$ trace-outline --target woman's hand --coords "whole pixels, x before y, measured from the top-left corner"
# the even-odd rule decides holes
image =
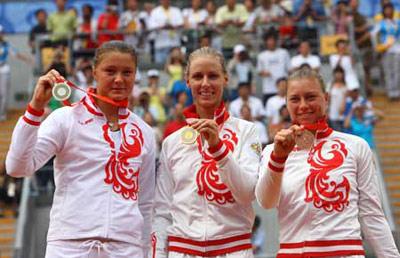
[[[291,127],[287,129],[283,129],[277,132],[274,138],[274,151],[273,149],[274,155],[278,158],[286,158],[290,153],[293,149],[296,144],[295,141],[296,136],[300,136],[304,130],[301,126],[297,125],[292,125]]]
[[[205,138],[208,143],[209,147],[215,147],[219,142],[220,141],[219,136],[218,125],[214,120],[210,119],[193,119],[191,123],[190,124],[191,127],[197,131]]]
[[[44,75],[40,77],[35,87],[32,99],[30,103],[31,107],[37,110],[41,110],[45,108],[50,100],[52,96],[52,88],[55,83],[60,80],[66,80],[59,73],[59,72],[53,69]]]

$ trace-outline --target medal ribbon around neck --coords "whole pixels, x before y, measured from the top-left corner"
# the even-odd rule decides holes
[[[328,128],[328,125],[325,118],[321,118],[323,119],[319,119],[316,123],[310,124],[306,124],[302,125],[304,129],[311,131],[322,131]]]
[[[64,83],[70,87],[80,91],[84,92],[89,95],[114,106],[121,107],[127,107],[128,103],[128,101],[127,100],[119,101],[115,101],[105,96],[99,95],[93,92],[85,90],[79,87],[73,83],[67,80],[58,79],[55,84]],[[72,104],[67,100],[63,100],[65,101],[62,101],[64,105],[70,106]]]

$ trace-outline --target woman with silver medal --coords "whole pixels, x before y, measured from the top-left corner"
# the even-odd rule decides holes
[[[378,258],[391,258],[400,257],[381,206],[380,197],[372,153],[367,143],[359,137],[332,130],[326,123],[327,102],[328,98],[323,80],[317,72],[305,67],[293,73],[288,79],[287,96],[287,107],[293,124],[290,128],[279,131],[276,135],[273,143],[264,149],[260,169],[260,176],[256,188],[256,196],[260,205],[266,209],[277,208],[280,228],[280,248],[276,257],[345,257],[358,258],[365,257],[361,234],[368,242]]]
[[[51,113],[47,118],[43,119],[44,109],[50,100],[52,95],[58,100],[66,103],[71,93],[71,88],[82,90],[61,76],[58,71],[52,70],[40,77],[36,85],[32,99],[23,117],[18,121],[13,133],[11,145],[6,160],[7,171],[11,176],[18,177],[31,176],[55,154],[54,166],[55,192],[51,211],[45,258],[99,257],[104,258],[145,258],[151,246],[150,236],[152,208],[155,184],[155,141],[152,129],[140,118],[127,109],[127,100],[133,89],[137,64],[136,52],[132,47],[121,41],[109,41],[98,48],[94,57],[93,73],[97,86],[89,89],[81,100],[73,105],[60,108]]]

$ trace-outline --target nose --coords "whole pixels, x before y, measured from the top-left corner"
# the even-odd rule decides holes
[[[122,82],[123,81],[123,77],[122,73],[117,73],[115,76],[114,81],[117,82]]]
[[[206,86],[210,84],[208,76],[205,75],[203,78],[202,82],[201,83],[202,86]]]
[[[306,109],[308,107],[308,103],[306,102],[305,98],[301,98],[300,101],[300,103],[299,108],[302,109]]]

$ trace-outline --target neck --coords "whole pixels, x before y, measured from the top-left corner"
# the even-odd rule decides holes
[[[118,112],[119,108],[110,104],[97,99],[95,99],[95,101],[100,110],[103,112],[108,121],[113,122],[117,122],[118,120]]]
[[[200,118],[205,119],[213,119],[214,117],[214,113],[215,109],[205,108],[201,108],[203,107],[196,106],[196,111],[198,114]]]

